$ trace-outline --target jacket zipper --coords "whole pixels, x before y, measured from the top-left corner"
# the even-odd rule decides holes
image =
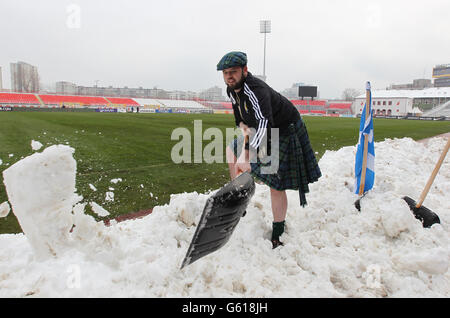
[[[238,93],[236,93],[236,97],[238,102],[238,107],[241,117],[244,122],[245,124],[245,122],[244,118],[242,114],[241,107],[240,99],[238,95]]]

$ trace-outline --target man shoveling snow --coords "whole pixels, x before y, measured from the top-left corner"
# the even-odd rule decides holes
[[[273,217],[273,227],[271,240],[274,248],[283,244],[279,239],[284,231],[287,208],[287,198],[285,190],[291,189],[299,191],[300,203],[304,207],[306,203],[305,193],[309,192],[308,184],[315,182],[321,177],[321,172],[311,146],[305,124],[302,120],[298,111],[289,100],[274,90],[263,81],[253,75],[248,71],[246,54],[242,52],[230,52],[221,58],[216,69],[223,72],[224,80],[227,86],[227,94],[232,103],[236,126],[242,129],[243,135],[233,140],[227,148],[227,161],[229,165],[231,179],[235,178],[239,171],[251,171],[252,175],[270,187],[271,202]],[[271,128],[278,129],[279,135],[278,152],[280,157],[271,159],[278,160],[278,170],[267,173],[264,169],[264,158],[267,158],[276,143],[271,141]],[[250,137],[249,142],[245,144],[245,152],[241,151],[246,135]]]

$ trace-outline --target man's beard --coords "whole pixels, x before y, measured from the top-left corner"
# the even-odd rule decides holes
[[[233,85],[227,84],[227,85],[230,89],[237,90],[241,89],[243,86],[245,79],[244,73],[242,70],[242,73],[240,81],[236,83]]]

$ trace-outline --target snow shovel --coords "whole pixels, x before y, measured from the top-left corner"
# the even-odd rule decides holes
[[[423,227],[427,228],[431,227],[434,223],[440,223],[440,220],[437,214],[430,210],[424,206],[422,204],[425,199],[436,176],[443,162],[450,147],[450,138],[449,138],[443,151],[429,179],[417,203],[411,198],[406,196],[402,198],[406,201],[416,218],[422,222]]]
[[[197,228],[194,235],[180,269],[213,252],[224,246],[229,240],[241,217],[243,216],[251,199],[255,192],[255,182],[249,172],[244,172],[224,186],[207,200]]]
[[[253,178],[249,172],[244,172],[233,180],[225,185],[215,194],[209,198],[206,203],[197,228],[182,264],[181,269],[199,259],[219,249],[227,243],[240,219],[244,214],[251,199],[255,192],[255,184]]]

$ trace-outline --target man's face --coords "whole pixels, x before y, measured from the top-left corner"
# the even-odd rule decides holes
[[[243,67],[244,68],[238,66],[234,67],[223,70],[223,75],[225,83],[230,89],[240,89],[247,73],[247,66]]]

